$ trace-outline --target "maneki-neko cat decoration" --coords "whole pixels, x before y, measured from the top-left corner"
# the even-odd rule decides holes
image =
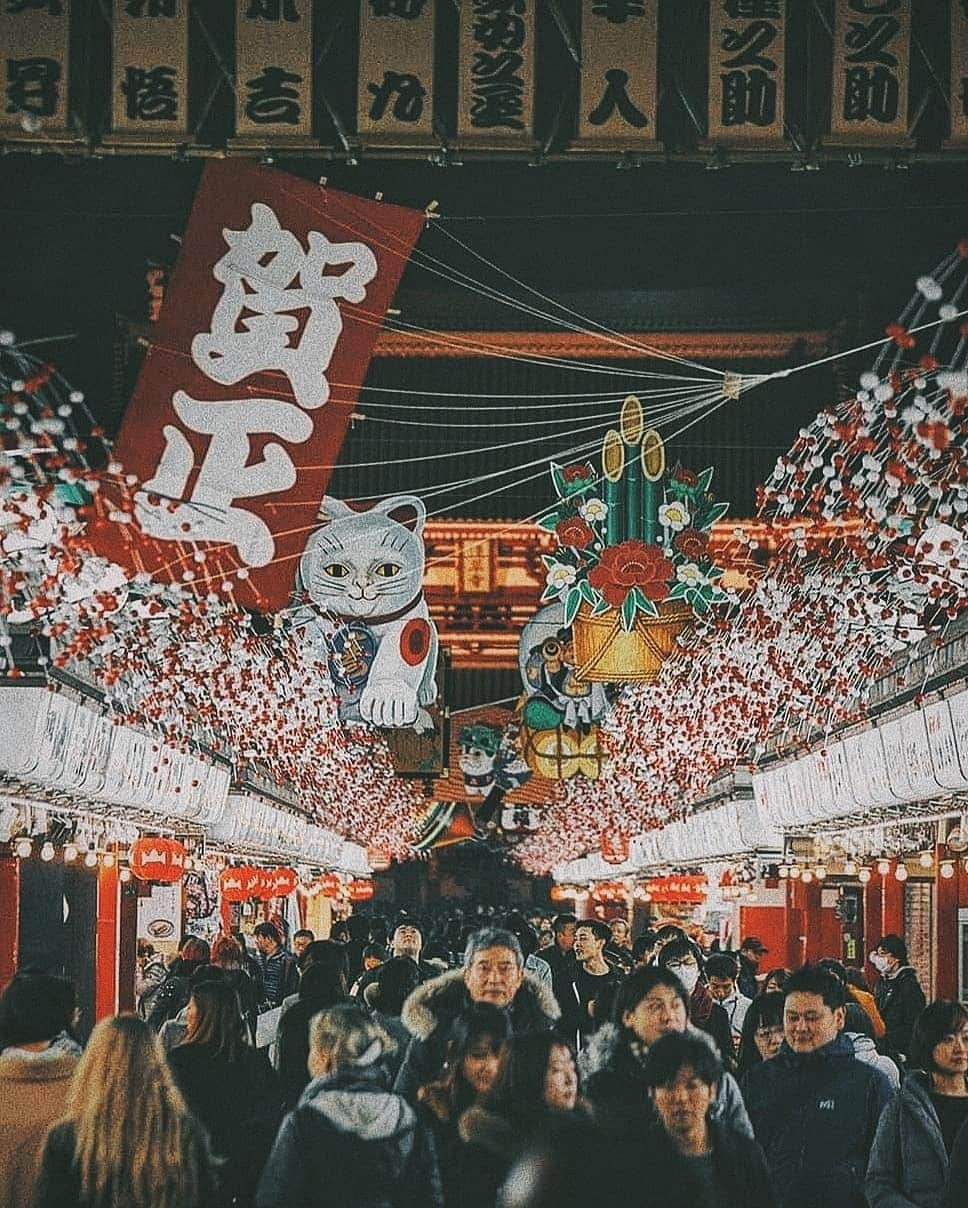
[[[327,497],[320,511],[327,521],[309,540],[300,564],[296,590],[302,607],[293,623],[303,628],[308,642],[321,647],[339,703],[339,720],[349,723],[361,722],[388,729],[412,729],[419,734],[433,732],[436,724],[428,708],[436,701],[437,633],[423,595],[425,506],[420,499],[405,494],[380,501],[365,511],[356,511],[343,502]]]
[[[557,535],[558,551],[545,557],[547,586],[542,600],[559,602],[563,610],[563,627],[572,631],[575,682],[590,684],[650,683],[656,679],[663,663],[676,648],[676,639],[695,614],[702,614],[727,598],[718,583],[724,571],[713,563],[709,550],[710,528],[728,511],[728,504],[717,502],[709,491],[713,469],[697,474],[678,466],[668,471],[663,440],[655,429],[647,429],[640,401],[631,395],[623,403],[618,428],[610,430],[603,439],[600,474],[591,463],[551,467],[558,498],[558,506],[539,523]]]

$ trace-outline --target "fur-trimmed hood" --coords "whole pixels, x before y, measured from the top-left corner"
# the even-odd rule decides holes
[[[427,1040],[442,1026],[448,1028],[453,1021],[471,1002],[463,980],[463,970],[455,969],[428,981],[417,987],[404,1003],[401,1018],[410,1033],[421,1040]],[[550,987],[527,971],[510,1008],[513,1029],[517,1032],[551,1027],[560,1016],[560,1009]]]
[[[461,1140],[467,1144],[478,1146],[493,1154],[510,1160],[513,1156],[520,1139],[516,1134],[512,1124],[503,1116],[479,1106],[472,1106],[465,1111],[460,1118],[458,1130]]]

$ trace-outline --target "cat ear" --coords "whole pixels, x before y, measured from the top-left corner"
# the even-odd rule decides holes
[[[409,495],[400,495],[383,500],[376,504],[372,510],[386,515],[397,523],[413,532],[418,536],[422,536],[426,514],[426,508],[422,500],[415,496]]]
[[[321,502],[318,517],[325,523],[353,516],[358,514],[347,504],[341,500],[326,495]]]

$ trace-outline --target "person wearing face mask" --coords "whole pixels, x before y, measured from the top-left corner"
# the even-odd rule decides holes
[[[905,942],[899,935],[890,934],[882,937],[869,959],[879,975],[875,993],[875,1001],[885,1026],[885,1032],[880,1042],[881,1051],[892,1057],[899,1056],[903,1059],[907,1055],[914,1023],[926,1005],[926,997],[919,984],[915,970],[910,966]]]
[[[920,1014],[913,1028],[908,1073],[895,1100],[884,1110],[876,1135],[867,1172],[865,1188],[869,1208],[938,1208],[949,1176],[949,1160],[959,1131],[968,1120],[968,1008],[958,1002],[941,1000],[931,1004]]]
[[[659,955],[659,965],[673,973],[679,978],[689,994],[689,1017],[692,1024],[709,1035],[714,1041],[725,1066],[731,1069],[734,1063],[734,1048],[729,1018],[723,1007],[715,1001],[706,982],[704,972],[704,959],[700,950],[693,942],[684,937],[666,944]]]
[[[599,1125],[620,1144],[638,1144],[646,1129],[656,1124],[655,1114],[646,1092],[644,1062],[652,1045],[668,1033],[682,1033],[702,1040],[714,1051],[713,1039],[689,1023],[689,997],[680,979],[664,967],[648,966],[634,970],[619,987],[614,1006],[612,1021],[602,1025],[578,1058],[583,1090]],[[725,1073],[719,1084],[716,1098],[710,1117],[752,1138],[752,1129],[739,1088],[731,1073]]]

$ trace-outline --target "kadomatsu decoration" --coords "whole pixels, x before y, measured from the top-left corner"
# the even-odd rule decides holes
[[[709,490],[713,469],[696,474],[679,466],[668,472],[663,441],[655,429],[646,430],[640,400],[630,395],[623,404],[618,430],[610,430],[603,439],[601,479],[591,463],[550,467],[558,496],[558,506],[540,521],[542,527],[554,532],[560,545],[555,555],[544,555],[547,585],[542,600],[562,602],[564,628],[573,627],[577,680],[600,682],[651,682],[657,677],[663,662],[675,648],[675,639],[696,613],[702,615],[727,598],[717,584],[724,571],[713,563],[709,550],[710,529],[728,511],[728,504],[715,501]]]

